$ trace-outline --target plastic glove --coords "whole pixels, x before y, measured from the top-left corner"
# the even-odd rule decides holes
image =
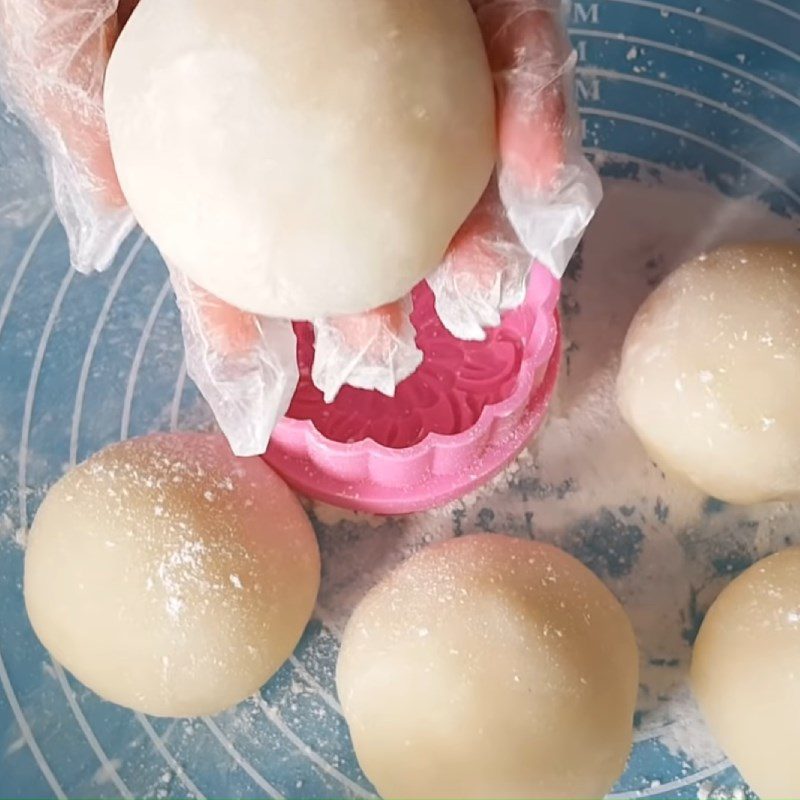
[[[577,56],[570,44],[562,16],[565,6],[558,0],[473,0],[494,74],[498,101],[498,125],[500,156],[498,174],[500,195],[514,229],[528,252],[560,278],[602,197],[602,188],[597,175],[582,153],[579,118],[572,90]]]
[[[45,150],[57,211],[67,231],[73,265],[81,271],[107,268],[134,222],[116,178],[102,106],[103,75],[115,40],[138,0],[97,0],[0,0],[3,90],[14,111],[25,119],[41,140]],[[248,315],[216,299],[187,280],[177,268],[169,268],[181,315],[188,372],[208,401],[234,452],[243,456],[264,453],[277,420],[286,412],[299,379],[295,336],[290,322]]]
[[[577,114],[571,94],[575,60],[561,17],[563,7],[559,0],[472,0],[484,38],[497,92],[499,159],[495,190],[492,186],[456,235],[441,266],[428,280],[435,295],[437,312],[448,330],[460,339],[485,339],[484,328],[499,325],[501,312],[518,306],[524,299],[532,261],[537,259],[560,278],[603,194],[595,172],[582,155]]]
[[[483,341],[486,337],[485,328],[495,327],[500,324],[502,311],[518,307],[525,298],[532,257],[520,243],[508,219],[507,212],[500,199],[496,184],[492,182],[478,205],[453,239],[443,263],[428,279],[434,298],[436,311],[444,326],[454,335],[463,340]]]
[[[412,302],[409,296],[402,300],[363,314],[323,319],[314,322],[315,338],[315,353],[311,379],[322,392],[326,402],[332,402],[345,384],[358,388],[376,390],[393,398],[397,384],[414,373],[423,360],[423,353],[416,347],[414,329],[410,321]]]
[[[490,190],[456,236],[444,262],[431,282],[437,293],[437,306],[452,332],[465,338],[482,337],[482,327],[497,324],[500,312],[521,303],[530,263],[512,230],[521,234],[527,250],[560,274],[600,195],[589,184],[596,178],[574,145],[576,127],[568,125],[568,92],[560,86],[572,63],[559,61],[558,43],[565,44],[556,16],[559,2],[542,4],[542,0],[473,0],[498,85],[499,197]],[[5,40],[6,95],[39,134],[47,151],[57,208],[68,232],[74,264],[82,270],[107,266],[132,223],[117,184],[101,107],[102,78],[113,41],[137,0],[125,0],[117,11],[114,0],[0,0],[0,33]],[[171,271],[182,314],[188,368],[215,411],[237,453],[263,452],[275,421],[297,380],[290,323],[245,315],[190,284],[176,268]],[[331,400],[343,382],[392,394],[397,383],[416,369],[420,356],[409,320],[410,298],[382,309],[354,317],[317,321],[318,345],[314,376]],[[570,188],[587,209],[576,227]],[[338,363],[348,375],[333,375]]]
[[[0,78],[4,95],[11,110],[24,119],[42,141],[56,209],[67,231],[73,267],[84,273],[107,268],[113,260],[119,246],[135,224],[118,184],[111,157],[102,104],[102,88],[106,64],[119,30],[116,0],[0,0]],[[128,14],[130,2],[122,12]]]
[[[288,409],[299,380],[297,361],[297,343],[291,322],[248,314],[220,301],[193,283],[180,271],[170,268],[171,279],[180,311],[188,372],[209,404],[234,453],[240,457],[264,454],[275,425]]]

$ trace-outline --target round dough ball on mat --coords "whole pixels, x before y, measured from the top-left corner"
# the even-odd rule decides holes
[[[669,276],[642,305],[629,329],[623,350],[618,383],[618,400],[622,414],[659,466],[683,475],[705,492],[724,501],[744,504],[789,497],[800,494],[800,258],[800,244],[754,243],[725,246],[691,261]]]
[[[477,535],[450,540],[417,553],[367,595],[355,611],[345,630],[337,670],[338,691],[361,767],[384,796],[392,798],[596,798],[604,796],[622,772],[630,749],[638,678],[638,650],[628,618],[609,590],[582,564],[556,547],[501,535]]]
[[[219,712],[254,693],[292,653],[312,612],[319,586],[320,560],[315,535],[297,498],[261,459],[234,459],[222,437],[202,434],[164,434],[113,444],[68,473],[50,489],[36,516],[25,555],[24,598],[34,631],[53,656],[100,697],[145,713],[162,716],[194,716]]]
[[[496,158],[494,87],[479,27],[468,0],[331,0],[142,0],[116,45],[106,76],[105,105],[114,158],[122,188],[137,218],[166,258],[203,288],[245,311],[298,319],[361,312],[400,298],[439,264],[450,241],[487,186]]]
[[[794,547],[766,558],[749,568],[724,589],[706,615],[695,643],[691,671],[692,685],[701,709],[712,732],[723,749],[758,795],[764,798],[800,798],[800,761],[797,756],[797,744],[800,739],[800,548]]]

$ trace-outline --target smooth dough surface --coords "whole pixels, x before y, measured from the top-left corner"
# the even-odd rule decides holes
[[[337,670],[337,688],[360,764],[383,796],[394,798],[602,798],[622,772],[630,749],[638,676],[637,648],[628,618],[609,590],[579,561],[551,546],[500,535],[477,535],[454,539],[419,552],[368,594],[355,611],[345,630]]]
[[[752,243],[726,246],[687,263],[666,279],[640,308],[627,334],[618,381],[618,399],[622,414],[660,467],[683,475],[708,494],[731,503],[752,503],[800,494],[800,337],[800,244]]]
[[[496,160],[494,88],[481,35],[469,0],[281,0],[142,0],[116,45],[106,76],[105,105],[114,158],[122,188],[139,222],[168,260],[202,287],[239,308],[272,316],[300,319],[364,311],[400,298],[439,264],[452,237],[485,190]]]
[[[764,559],[748,569],[723,590],[706,615],[694,646],[691,674],[693,688],[708,725],[723,749],[758,795],[764,798],[800,798],[800,761],[797,754],[797,745],[800,738],[800,548],[795,547]]]
[[[66,474],[48,493],[34,520],[26,553],[24,577],[25,602],[34,631],[53,656],[100,697],[145,713],[162,716],[196,716],[221,711],[253,694],[289,657],[311,614],[319,586],[320,562],[316,539],[302,507],[283,481],[260,459],[234,459],[222,437],[198,434],[154,435],[113,445]]]

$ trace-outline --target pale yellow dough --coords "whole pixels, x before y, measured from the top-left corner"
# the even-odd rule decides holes
[[[113,154],[121,186],[138,220],[168,260],[203,288],[246,311],[298,319],[364,311],[400,298],[439,264],[450,241],[486,188],[496,160],[494,87],[479,27],[467,0],[211,0],[142,0],[115,47],[106,77],[105,106]]]
[[[580,562],[552,546],[499,535],[478,535],[455,539],[421,551],[370,592],[353,613],[344,634],[337,670],[338,692],[360,764],[383,796],[393,798],[601,798],[620,776],[630,749],[638,674],[637,649],[629,620],[611,592]]]
[[[629,329],[623,350],[618,382],[618,396],[621,412],[660,467],[684,476],[705,492],[722,500],[743,504],[796,496],[800,491],[800,258],[800,244],[754,243],[726,246],[691,261],[669,276],[642,305]]]
[[[312,612],[320,580],[320,560],[315,536],[301,505],[288,488],[261,459],[234,459],[222,437],[198,434],[153,435],[113,445],[69,472],[48,492],[31,529],[24,570],[24,598],[32,626],[52,656],[101,697],[145,713],[162,716],[194,716],[219,712],[253,694],[289,657]]]
[[[797,750],[800,733],[800,548],[795,547],[764,559],[748,569],[723,590],[706,615],[695,644],[691,672],[693,689],[710,728],[721,746],[757,794],[763,798],[800,798],[800,761]]]

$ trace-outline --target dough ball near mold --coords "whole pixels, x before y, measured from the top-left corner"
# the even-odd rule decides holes
[[[800,244],[764,243],[730,244],[686,263],[664,280],[639,309],[625,339],[618,381],[618,399],[621,412],[659,467],[683,476],[706,493],[725,501],[744,504],[792,497],[800,494],[800,257]]]
[[[66,474],[48,491],[32,526],[25,558],[24,596],[32,628],[53,657],[102,698],[156,716],[196,716],[217,713],[255,693],[292,653],[313,610],[320,579],[320,558],[315,535],[299,502],[286,485],[260,458],[235,459],[221,436],[198,434],[163,434],[113,444]]]
[[[105,78],[105,108],[115,165],[125,195],[139,222],[167,259],[201,287],[241,309],[270,316],[301,319],[362,312],[401,298],[440,263],[449,243],[486,188],[496,161],[495,101],[493,82],[480,30],[468,0],[350,0],[344,10],[339,0],[141,0],[115,47]]]
[[[500,535],[477,535],[454,539],[420,551],[369,593],[356,609],[345,629],[337,669],[338,692],[361,767],[385,798],[594,798],[603,797],[622,773],[631,746],[633,717],[638,686],[638,655],[632,628],[620,604],[596,576],[575,559],[553,546]]]
[[[693,690],[710,729],[724,751],[758,795],[764,798],[800,798],[800,761],[797,756],[797,743],[800,736],[800,547],[794,547],[761,560],[732,581],[721,593],[708,611],[695,642],[691,670]]]

